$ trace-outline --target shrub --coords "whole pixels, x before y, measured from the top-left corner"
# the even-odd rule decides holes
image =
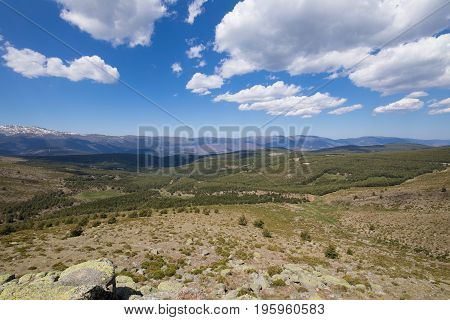
[[[70,230],[69,235],[69,237],[77,237],[82,235],[83,231],[83,229],[79,226],[76,227]]]
[[[273,281],[272,284],[274,287],[278,287],[285,286],[286,284],[283,279],[277,279]]]
[[[371,224],[369,227],[370,232],[371,231],[374,231],[375,230],[375,226]]]
[[[89,218],[86,216],[84,217],[78,222],[78,226],[83,227],[87,225],[89,221]]]
[[[218,209],[214,209],[214,213],[217,213],[215,214],[219,213],[219,210]]]
[[[268,229],[264,229],[262,233],[263,237],[269,238],[273,237],[272,236],[269,230]]]
[[[52,268],[53,270],[58,271],[63,271],[68,268],[64,263],[60,262],[57,263],[52,266]]]
[[[325,251],[325,257],[329,258],[330,259],[337,259],[339,255],[337,251],[336,250],[336,246],[331,244],[330,244]]]
[[[165,276],[170,277],[175,275],[178,268],[176,264],[172,264],[168,265],[164,271]]]
[[[311,237],[308,231],[302,231],[300,235],[301,239],[305,241],[309,241],[307,242],[311,241]]]
[[[243,215],[239,218],[238,224],[242,226],[246,226],[248,222],[247,221],[246,217]]]
[[[97,220],[92,222],[92,227],[97,227],[101,225],[101,222]]]
[[[138,216],[139,215],[135,212],[133,212],[127,215],[129,216],[127,217],[132,218],[137,218]]]
[[[105,213],[101,213],[103,214],[100,214],[100,218],[105,219],[107,218],[107,215]]]
[[[110,224],[115,224],[117,221],[118,220],[114,217],[110,217],[112,218],[108,219],[107,223]]]
[[[348,254],[346,255],[353,255],[353,250],[350,248],[348,248],[346,253]]]
[[[253,224],[255,227],[260,228],[262,229],[264,226],[264,221],[260,219],[256,220],[253,223]]]
[[[445,186],[443,186],[441,190],[441,192],[445,193],[446,191],[447,193],[447,190]]]
[[[14,232],[15,231],[13,227],[10,225],[9,224],[2,226],[0,229],[0,235],[8,235]]]
[[[283,270],[284,269],[280,266],[269,266],[268,270],[267,271],[269,275],[269,276],[273,277],[272,276],[276,274],[280,274]]]

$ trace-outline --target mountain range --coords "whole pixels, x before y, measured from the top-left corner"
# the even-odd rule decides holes
[[[0,155],[23,155],[42,156],[129,153],[145,152],[156,155],[165,156],[179,154],[205,155],[210,154],[271,148],[279,148],[310,151],[349,146],[371,146],[391,144],[411,144],[435,147],[450,145],[450,140],[426,140],[403,138],[370,136],[345,139],[332,139],[315,136],[308,136],[300,135],[287,137],[283,136],[232,138],[201,137],[195,138],[167,137],[163,136],[153,137],[142,137],[130,135],[124,136],[113,136],[94,134],[84,134],[70,133],[35,127],[28,127],[16,125],[0,125]]]

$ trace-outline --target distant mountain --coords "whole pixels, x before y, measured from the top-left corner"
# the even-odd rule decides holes
[[[331,139],[314,136],[305,136],[301,135],[289,137],[279,136],[234,138],[225,138],[203,137],[197,138],[161,137],[111,136],[91,134],[85,135],[57,131],[36,127],[27,127],[15,125],[0,125],[0,154],[7,155],[26,155],[43,156],[101,154],[134,154],[138,151],[149,153],[156,156],[168,156],[180,154],[193,155],[203,155],[232,152],[244,150],[255,150],[269,148],[280,148],[294,150],[317,150],[350,146],[373,146],[391,144],[410,144],[434,147],[450,145],[450,140],[424,140],[387,137],[366,137],[346,139]]]

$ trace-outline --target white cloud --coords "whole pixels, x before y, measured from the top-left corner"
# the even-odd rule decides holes
[[[210,75],[210,76],[200,73],[195,73],[189,82],[187,83],[186,88],[197,94],[205,95],[210,94],[209,89],[216,89],[222,87],[223,83],[223,79],[217,75]]]
[[[195,20],[195,18],[203,12],[203,7],[202,9],[203,4],[207,2],[207,0],[193,0],[190,4],[188,8],[188,17],[186,18],[186,22],[190,24],[193,24]]]
[[[348,113],[362,108],[363,107],[361,104],[357,104],[352,106],[346,107],[344,107],[338,108],[327,113],[329,114],[336,115],[340,115]]]
[[[333,97],[326,93],[317,93],[311,96],[292,96],[268,101],[254,102],[256,103],[241,104],[239,107],[240,110],[264,110],[270,115],[298,116],[309,117],[319,114],[322,110],[332,108],[341,107],[346,101],[346,99]]]
[[[414,98],[405,97],[405,98],[399,100],[384,106],[380,106],[374,109],[374,114],[384,113],[391,112],[409,112],[416,111],[422,108],[424,104],[420,99]]]
[[[408,98],[419,98],[428,96],[428,93],[423,91],[417,91],[413,92],[406,96]]]
[[[201,68],[205,67],[207,63],[206,62],[205,60],[200,60],[196,67],[197,68]]]
[[[99,56],[84,56],[78,59],[65,63],[59,58],[48,58],[40,53],[29,49],[17,49],[11,46],[6,46],[6,52],[3,56],[7,66],[16,72],[28,78],[34,78],[47,76],[60,77],[66,78],[72,81],[78,81],[86,79],[90,79],[102,83],[115,83],[119,78],[119,73],[117,69],[108,65]]]
[[[433,103],[428,106],[431,108],[435,108],[446,107],[450,107],[450,98],[446,98],[446,99],[441,100]]]
[[[131,48],[140,45],[145,46],[150,45],[150,39],[153,33],[154,23],[166,14],[166,9],[161,0],[111,0],[107,1],[101,0],[55,0],[62,6],[60,17],[66,21],[76,26],[81,30],[90,34],[93,38],[108,41],[115,45],[128,44]]]
[[[219,70],[221,76],[227,78],[237,75],[259,70],[265,70],[273,72],[286,71],[293,75],[323,72],[334,73],[343,68],[350,68],[375,48],[379,47],[397,36],[409,27],[440,6],[446,3],[446,0],[408,0],[388,1],[380,0],[364,1],[342,0],[338,1],[326,0],[309,1],[305,0],[243,0],[236,4],[233,10],[227,14],[216,28],[215,43],[215,50],[228,55]],[[392,46],[434,34],[446,28],[449,20],[448,12],[441,10],[425,21],[390,44]],[[415,78],[421,76],[416,73]]]
[[[199,45],[195,46],[194,46],[190,48],[189,49],[186,53],[189,59],[200,58],[198,59],[202,58],[202,51],[205,50],[206,47],[202,44]]]
[[[442,109],[433,109],[429,111],[429,114],[432,115],[437,115],[446,113],[450,113],[450,107]]]
[[[256,85],[250,88],[242,90],[238,92],[233,94],[228,92],[224,94],[218,96],[213,100],[216,102],[223,101],[240,103],[244,103],[266,101],[270,101],[281,98],[292,96],[296,94],[300,91],[300,87],[293,85],[286,85],[283,81],[279,81],[269,86]]]
[[[171,65],[172,72],[176,74],[180,74],[183,70],[183,69],[180,63],[176,62]]]
[[[416,42],[407,43],[383,50],[376,55],[371,56],[367,59],[353,72],[349,76],[352,81],[358,86],[367,87],[380,92],[387,94],[438,87],[450,87],[450,33],[437,38],[433,37],[429,37],[423,38]]]
[[[427,107],[431,108],[431,110],[429,112],[430,115],[437,115],[446,113],[450,113],[450,98],[447,98],[442,100],[434,102]]]

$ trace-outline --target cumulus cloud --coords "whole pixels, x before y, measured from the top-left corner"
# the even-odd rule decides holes
[[[324,72],[332,74],[351,67],[375,49],[396,37],[405,30],[422,19],[427,14],[446,3],[446,0],[410,0],[388,1],[379,0],[363,1],[343,0],[339,1],[323,0],[314,1],[302,0],[242,0],[222,20],[216,28],[215,39],[215,50],[221,53],[225,53],[227,57],[219,68],[219,74],[226,78],[259,70],[265,70],[273,72],[286,71],[293,75]],[[419,38],[435,34],[448,26],[449,17],[445,10],[441,10],[425,21],[388,45],[395,47],[402,43],[414,41]],[[441,83],[441,80],[431,79],[433,72],[426,74],[424,84],[419,81],[422,69],[417,71],[405,87],[409,90],[415,84],[427,87]],[[360,79],[360,84],[374,85],[375,89],[384,90],[388,87],[377,88],[375,81],[369,83]],[[432,54],[429,60],[438,59],[438,54],[442,59],[442,49],[439,53]],[[394,81],[397,89],[403,89]],[[359,79],[357,74],[354,79]]]
[[[190,24],[193,24],[195,20],[195,18],[203,12],[203,7],[202,9],[203,4],[207,2],[207,0],[193,0],[188,7],[188,16],[185,21]]]
[[[175,74],[180,74],[183,70],[183,69],[180,63],[176,62],[171,65],[172,72]]]
[[[274,100],[243,104],[239,106],[239,110],[263,110],[267,112],[267,114],[272,115],[297,116],[310,117],[319,114],[325,109],[340,107],[346,102],[346,98],[339,98],[330,96],[328,93],[319,93],[319,92],[311,96],[292,96]]]
[[[348,113],[362,108],[363,107],[361,104],[357,104],[352,106],[346,107],[344,107],[338,108],[327,113],[329,114],[336,115],[340,115]]]
[[[250,88],[242,90],[238,92],[233,94],[228,92],[224,94],[218,96],[213,100],[216,102],[223,101],[240,103],[244,103],[264,101],[269,101],[281,98],[292,96],[296,94],[300,91],[300,87],[293,85],[286,85],[283,81],[279,81],[269,86],[256,85]]]
[[[186,88],[190,90],[195,93],[202,95],[206,95],[211,93],[208,89],[216,89],[222,87],[223,83],[223,79],[217,75],[210,75],[210,76],[200,73],[195,73],[189,82],[187,83]]]
[[[426,37],[414,42],[403,44],[383,50],[367,59],[354,71],[349,76],[352,81],[358,86],[371,88],[373,90],[387,94],[438,87],[450,87],[450,34],[446,34],[438,37]]]
[[[197,68],[201,68],[205,67],[207,63],[206,62],[205,60],[200,60],[196,67]]]
[[[201,45],[193,46],[186,51],[186,53],[189,59],[193,59],[198,58],[198,59],[202,58],[202,51],[206,48],[203,44],[199,44]]]
[[[391,112],[409,112],[416,111],[422,108],[424,104],[420,99],[414,98],[405,97],[405,98],[399,100],[384,106],[380,106],[374,109],[374,114],[386,113]]]
[[[88,33],[95,39],[108,41],[115,45],[128,44],[131,48],[139,45],[146,46],[150,45],[150,40],[153,33],[155,21],[166,15],[166,8],[161,0],[111,0],[107,1],[101,0],[56,0],[61,6],[60,17],[66,21],[76,26],[81,30]]]
[[[119,78],[119,73],[117,69],[106,64],[104,60],[97,56],[84,56],[78,59],[65,63],[59,58],[52,57],[48,58],[40,53],[29,49],[17,49],[11,46],[6,46],[6,53],[2,56],[7,66],[16,72],[28,78],[34,78],[47,76],[60,77],[66,78],[72,81],[80,81],[85,79],[89,79],[98,82],[107,84],[116,82]]]

